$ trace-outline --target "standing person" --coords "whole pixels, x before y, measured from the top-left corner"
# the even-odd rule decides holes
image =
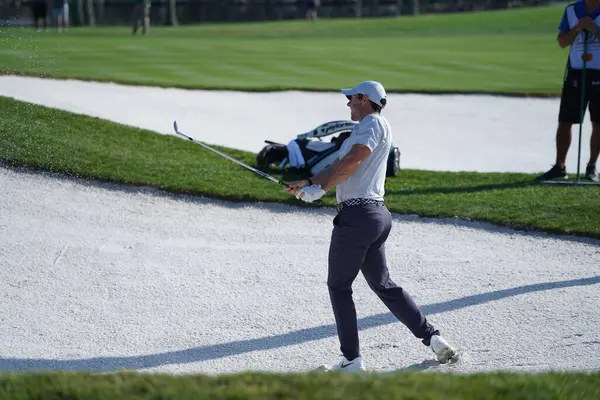
[[[36,32],[41,32],[43,27],[45,31],[47,28],[48,4],[48,0],[33,0],[31,3],[33,19]]]
[[[310,22],[315,22],[317,18],[317,14],[320,0],[307,0],[306,11],[306,19]]]
[[[567,179],[566,164],[566,158],[571,142],[571,133],[572,125],[582,123],[580,112],[581,102],[581,91],[585,83],[585,90],[584,109],[589,106],[590,119],[592,123],[592,132],[590,142],[590,157],[586,167],[585,178],[592,181],[598,181],[598,174],[596,170],[596,164],[600,151],[600,0],[579,0],[566,6],[562,18],[557,39],[560,47],[564,48],[570,46],[569,58],[562,90],[556,138],[556,163],[549,171],[537,177],[538,180],[557,179],[555,178]],[[582,83],[584,41],[587,41],[588,54],[586,64],[586,82]]]
[[[69,7],[68,0],[52,0],[52,4],[53,14],[56,20],[57,24],[57,31],[62,32],[64,27],[65,32],[68,31],[69,19]]]
[[[136,35],[139,25],[143,26],[142,27],[142,34],[144,35],[148,32],[150,24],[150,18],[151,0],[135,0],[134,11],[134,18],[132,30],[132,35]]]
[[[350,89],[343,89],[342,93],[347,97],[352,120],[359,121],[338,152],[338,159],[329,167],[309,179],[292,183],[286,191],[307,202],[312,202],[322,197],[326,192],[335,187],[338,204],[329,250],[327,283],[343,357],[332,369],[344,371],[364,371],[364,363],[360,352],[356,313],[352,295],[352,285],[360,270],[370,287],[397,318],[418,338],[435,353],[439,362],[443,363],[458,359],[457,352],[440,336],[440,332],[430,324],[407,292],[391,280],[386,263],[385,244],[392,226],[392,217],[384,203],[384,187],[388,154],[392,141],[391,127],[381,113],[387,102],[385,89],[379,82],[365,81]]]

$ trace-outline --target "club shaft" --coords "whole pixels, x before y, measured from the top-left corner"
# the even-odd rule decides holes
[[[223,157],[228,159],[264,177],[285,187],[289,186],[288,184],[277,179],[267,174],[240,161],[217,150],[201,142],[200,142],[176,129],[176,133],[197,144],[202,146],[207,149],[216,153]]]

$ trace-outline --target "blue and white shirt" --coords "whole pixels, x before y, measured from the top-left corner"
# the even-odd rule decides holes
[[[581,18],[588,16],[594,20],[600,31],[600,7],[596,9],[593,13],[588,14],[585,8],[584,0],[580,0],[567,6],[566,5],[559,28],[559,32],[566,33],[575,27]],[[587,31],[587,51],[588,55],[587,59],[586,68],[593,69],[600,69],[600,41],[595,34]],[[583,60],[585,37],[586,31],[583,31],[578,34],[571,47],[569,56],[570,66],[574,69],[583,69]]]

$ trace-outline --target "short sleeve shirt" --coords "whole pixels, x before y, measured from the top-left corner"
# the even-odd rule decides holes
[[[370,114],[356,125],[350,135],[343,143],[338,154],[339,160],[349,153],[353,145],[358,144],[364,145],[370,149],[371,153],[359,166],[354,174],[336,186],[336,196],[338,203],[355,198],[362,198],[378,200],[383,200],[385,192],[384,186],[387,168],[387,162],[392,142],[392,134],[390,125],[385,118],[377,114]]]

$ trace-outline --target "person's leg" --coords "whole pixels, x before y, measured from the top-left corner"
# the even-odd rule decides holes
[[[572,136],[572,123],[568,122],[559,122],[556,133],[556,158],[555,165],[559,166],[562,169],[566,169],[566,158],[571,144]]]
[[[69,30],[70,20],[70,10],[68,2],[67,4],[66,2],[64,6],[63,19],[63,24],[64,30],[67,32]]]
[[[136,2],[135,6],[134,4],[134,9],[132,33],[134,36],[137,32],[141,17],[141,7],[142,5],[138,2]]]
[[[379,214],[377,219],[383,222],[384,229],[379,237],[368,250],[362,268],[363,274],[371,288],[398,319],[418,338],[422,339],[422,343],[429,347],[435,354],[439,363],[456,362],[459,358],[458,353],[427,320],[409,294],[391,280],[386,263],[385,250],[385,243],[391,229],[391,215],[385,206],[375,210]]]
[[[362,207],[350,207],[342,210],[334,219],[334,224],[329,251],[327,284],[336,324],[341,353],[350,361],[360,356],[356,311],[352,295],[352,285],[363,263],[368,249],[371,244],[380,234],[377,227],[366,217]]]
[[[361,270],[369,286],[377,295],[397,319],[401,322],[412,332],[415,337],[420,338],[425,345],[429,345],[431,336],[440,333],[427,320],[408,292],[401,287],[395,284],[390,277],[386,261],[385,244],[392,226],[392,220],[391,215],[386,207],[380,207],[379,211],[381,220],[385,222],[385,230],[381,236],[368,250],[364,261]]]
[[[550,170],[536,178],[539,180],[554,179],[558,178],[567,180],[568,176],[566,170],[566,159],[571,144],[572,136],[572,125],[580,123],[581,79],[580,71],[570,71],[567,76],[563,84],[561,95],[557,129],[555,138],[556,154],[555,164]],[[584,104],[588,103],[585,100]]]
[[[31,4],[31,6],[35,30],[38,31],[40,30],[40,7],[39,2],[35,1]]]
[[[48,28],[48,15],[49,5],[45,2],[44,1],[43,14],[43,22],[44,30],[46,31]]]
[[[337,328],[338,337],[342,354],[350,361],[360,356],[356,311],[352,295],[352,285],[359,271],[366,252],[366,246],[359,247],[353,241],[355,234],[350,228],[346,227],[335,226],[332,235],[329,252],[328,273],[327,284],[331,303]]]
[[[590,142],[590,158],[586,167],[585,178],[591,181],[596,182],[600,180],[597,169],[596,170],[596,165],[600,151],[600,122],[593,122],[592,125],[593,125],[592,134]]]
[[[142,32],[144,35],[148,33],[150,24],[150,13],[151,3],[149,2],[144,4],[143,25],[143,30]]]
[[[590,142],[590,157],[587,164],[585,177],[590,180],[595,181],[599,180],[597,171],[596,170],[596,165],[600,152],[600,71],[590,71],[590,78],[588,88],[590,94],[589,99],[590,119],[592,123],[592,132]]]
[[[63,19],[64,9],[62,8],[58,8],[54,10],[54,13],[57,20],[57,30],[60,32],[62,32],[63,24]]]
[[[600,121],[598,122],[592,122],[592,134],[590,142],[590,158],[587,165],[591,165],[595,166],[597,162],[598,158],[600,154]]]

